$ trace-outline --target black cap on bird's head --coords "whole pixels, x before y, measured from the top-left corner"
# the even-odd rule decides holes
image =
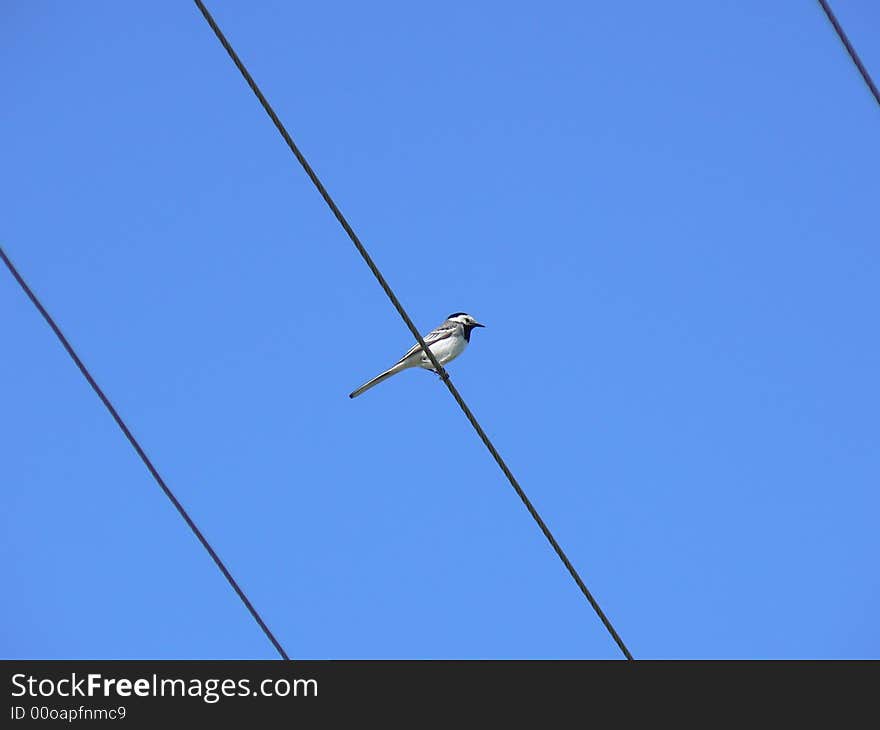
[[[447,320],[456,321],[463,325],[465,339],[469,342],[471,332],[476,327],[484,328],[485,326],[477,321],[474,317],[464,312],[455,312],[457,313],[450,314]]]

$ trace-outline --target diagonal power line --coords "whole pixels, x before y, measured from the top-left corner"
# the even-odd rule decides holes
[[[817,0],[828,18],[839,38],[843,44],[874,98],[880,106],[880,92],[871,77],[867,69],[862,62],[832,10],[829,4],[826,0]]]
[[[428,357],[463,412],[570,574],[626,658],[632,660],[633,656],[597,602],[502,458],[450,379],[448,374],[425,343],[420,333],[358,237],[296,144],[202,1],[194,0],[196,5],[300,164],[350,239],[416,340]]]
[[[34,293],[0,246],[0,257],[18,284],[45,320],[91,387],[100,399],[144,464],[156,482],[203,546],[263,632],[283,659],[290,658],[214,549],[163,479],[146,453],[101,388],[97,383],[57,324]]]

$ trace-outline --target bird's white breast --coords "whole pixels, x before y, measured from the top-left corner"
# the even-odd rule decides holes
[[[445,364],[451,361],[462,353],[467,346],[467,342],[462,334],[457,334],[450,337],[445,338],[429,346],[429,348],[441,364]],[[422,354],[420,366],[429,369],[434,369],[426,355]]]

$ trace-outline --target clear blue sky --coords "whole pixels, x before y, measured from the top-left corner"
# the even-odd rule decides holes
[[[816,2],[335,4],[212,0],[210,8],[423,331],[463,309],[487,324],[450,371],[456,383],[636,657],[880,657],[880,448],[880,341],[878,335],[880,113]],[[412,342],[404,326],[191,2],[7,2],[2,3],[2,244],[62,326],[178,495],[294,658],[616,658],[620,654],[443,386],[428,373],[407,372],[352,402],[348,391],[393,362]],[[4,658],[271,658],[274,650],[151,478],[59,345],[7,274],[0,270],[2,523],[0,564]],[[838,0],[833,5],[868,67],[880,77],[880,7],[870,0]]]

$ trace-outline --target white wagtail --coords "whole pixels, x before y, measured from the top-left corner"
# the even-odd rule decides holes
[[[461,312],[450,315],[440,326],[423,337],[425,343],[441,365],[447,364],[463,352],[470,340],[472,329],[485,326],[476,321],[471,315]],[[406,369],[420,367],[433,371],[434,368],[430,360],[417,343],[394,365],[352,392],[348,397],[353,398],[359,395],[394,375]]]

